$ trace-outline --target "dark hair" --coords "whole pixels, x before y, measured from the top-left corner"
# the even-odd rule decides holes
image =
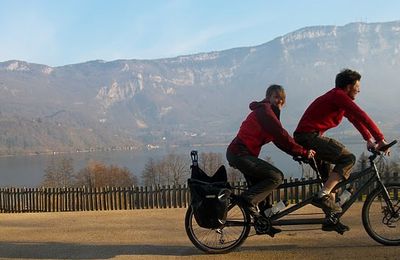
[[[266,98],[269,98],[274,92],[278,93],[283,100],[283,103],[285,103],[286,96],[284,88],[280,85],[274,84],[268,87],[266,91]]]
[[[356,71],[355,71],[348,69],[343,69],[341,72],[336,75],[335,83],[335,87],[343,89],[347,87],[348,84],[353,85],[358,81],[361,79],[361,75]]]

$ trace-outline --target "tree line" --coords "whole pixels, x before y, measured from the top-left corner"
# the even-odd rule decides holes
[[[126,167],[122,168],[115,165],[107,165],[102,162],[92,160],[88,162],[86,166],[75,173],[73,167],[73,159],[69,157],[53,157],[48,161],[45,169],[43,179],[40,185],[44,187],[60,188],[65,187],[78,187],[85,186],[90,188],[110,186],[121,187],[126,187],[139,184],[136,176]]]
[[[83,186],[90,187],[103,187],[107,186],[122,187],[126,187],[139,185],[139,178],[127,168],[114,165],[108,165],[103,162],[93,160],[88,162],[84,168],[75,172],[73,166],[73,159],[67,156],[53,157],[47,162],[42,180],[39,186],[56,188],[67,187],[79,187]],[[144,169],[139,176],[144,186],[169,185],[180,185],[185,184],[190,176],[190,161],[187,155],[183,155],[174,153],[170,153],[159,159],[149,158],[146,162]],[[199,153],[199,166],[208,174],[212,174],[224,163],[222,154],[213,152],[207,153]],[[227,167],[228,179],[233,182],[242,180],[242,176],[238,170]]]
[[[99,161],[89,161],[85,167],[74,173],[73,164],[73,159],[69,157],[52,157],[47,163],[44,176],[40,185],[44,187],[52,187],[56,188],[65,187],[79,187],[83,186],[90,187],[103,187],[107,186],[120,187],[139,186],[139,177],[143,186],[172,185],[180,185],[185,184],[190,176],[190,161],[187,155],[170,153],[159,159],[150,158],[146,161],[144,169],[140,175],[135,175],[127,168],[114,165],[108,165]],[[208,174],[211,175],[225,162],[221,153],[203,152],[199,154],[199,167]],[[377,163],[378,170],[383,173],[390,172],[400,172],[400,161],[397,157],[397,160],[386,161],[382,160]],[[233,182],[244,181],[243,175],[237,170],[231,167],[226,167],[228,176],[228,181]],[[368,157],[364,152],[358,159],[353,171],[358,171],[364,169],[369,166],[368,161]],[[307,165],[303,165],[302,170],[302,177],[307,178],[315,178],[315,172]],[[273,162],[270,157],[266,157],[265,160],[273,164]]]

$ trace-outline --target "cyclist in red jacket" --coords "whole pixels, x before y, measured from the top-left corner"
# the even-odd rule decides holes
[[[345,116],[357,129],[367,143],[367,148],[379,148],[387,144],[381,131],[371,118],[354,102],[356,96],[360,91],[360,83],[361,75],[357,72],[346,68],[336,75],[335,87],[323,95],[314,100],[304,113],[294,133],[294,137],[297,142],[308,149],[312,149],[316,151],[316,158],[335,165],[323,187],[318,194],[314,201],[314,205],[330,211],[338,213],[342,211],[341,207],[335,203],[335,195],[331,189],[343,179],[347,179],[350,175],[351,170],[356,161],[356,157],[346,149],[344,145],[334,139],[323,136],[324,132],[338,125]]]
[[[259,102],[252,102],[249,107],[252,111],[242,123],[238,133],[227,149],[227,159],[230,165],[240,170],[244,175],[249,187],[242,195],[242,197],[245,208],[256,218],[261,216],[257,209],[258,203],[262,201],[277,187],[283,182],[283,174],[279,169],[258,157],[262,146],[270,142],[272,142],[283,151],[291,155],[302,156],[309,158],[313,157],[315,153],[313,150],[307,150],[300,145],[296,143],[283,127],[279,119],[281,110],[285,102],[285,92],[282,86],[278,85],[271,85],[266,92],[266,98]]]

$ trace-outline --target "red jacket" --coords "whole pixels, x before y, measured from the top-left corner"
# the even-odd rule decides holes
[[[295,132],[318,132],[322,135],[326,131],[338,125],[345,116],[359,131],[365,140],[369,140],[372,135],[377,143],[385,138],[372,119],[347,95],[345,91],[339,88],[334,88],[325,94],[319,97],[309,106],[300,120],[300,121]]]
[[[282,126],[279,120],[279,110],[272,107],[270,103],[265,100],[258,102],[252,102],[249,106],[252,111],[242,123],[236,138],[232,141],[228,148],[233,153],[237,155],[250,155],[258,157],[262,146],[272,141],[275,145],[285,152],[291,155],[296,155],[307,156],[307,150],[298,144],[293,139]]]

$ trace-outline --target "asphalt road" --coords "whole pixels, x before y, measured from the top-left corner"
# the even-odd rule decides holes
[[[184,219],[185,209],[168,209],[96,212],[39,213],[9,214],[0,214],[0,259],[155,259],[166,258],[211,259],[347,259],[400,259],[400,247],[389,247],[380,245],[370,238],[364,230],[361,221],[361,204],[355,204],[352,209],[343,216],[342,221],[350,226],[351,230],[342,235],[332,232],[325,232],[315,227],[304,226],[294,229],[288,229],[272,238],[265,236],[252,236],[247,239],[241,248],[228,254],[220,255],[207,255],[195,248],[188,239],[184,230]],[[319,212],[319,209],[309,206],[306,212]]]

